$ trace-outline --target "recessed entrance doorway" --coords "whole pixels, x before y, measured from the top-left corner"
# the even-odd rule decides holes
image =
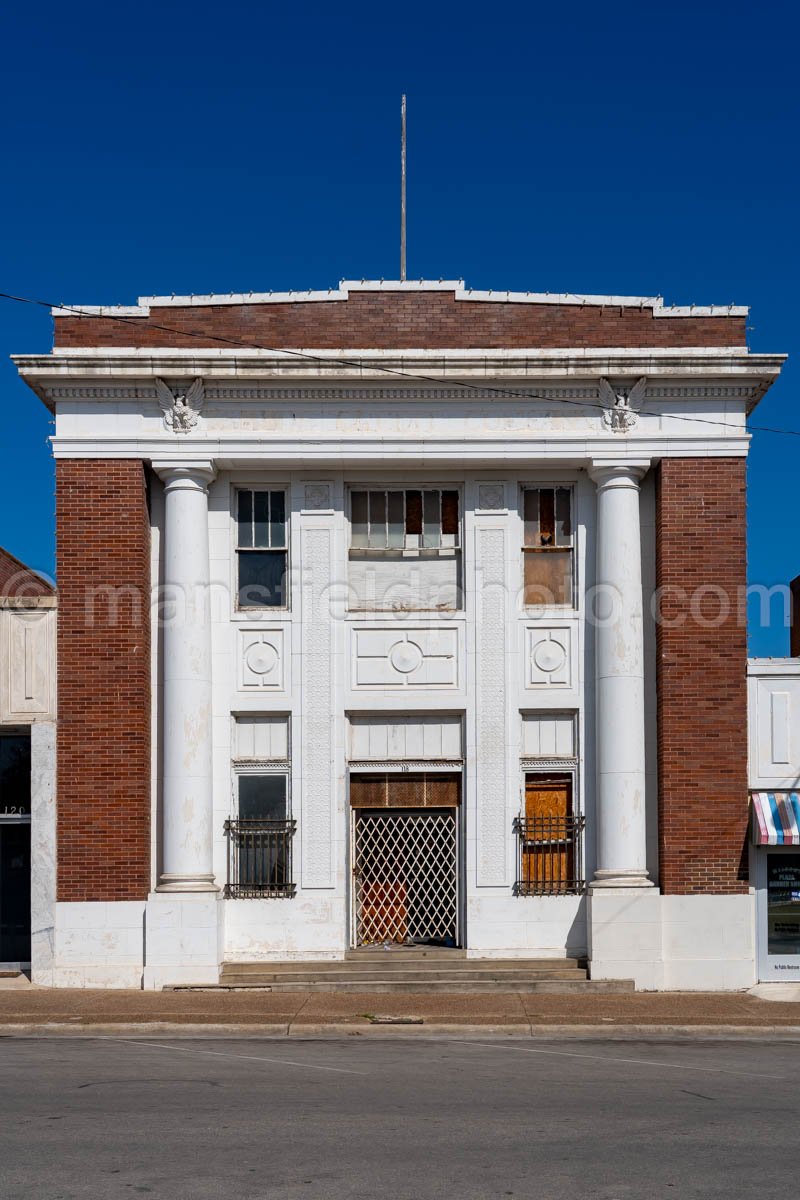
[[[31,880],[30,735],[4,732],[0,734],[0,964],[17,967],[29,967],[31,955]]]
[[[460,944],[458,847],[461,776],[455,773],[364,773],[350,776],[350,800],[352,812],[352,914],[353,944],[359,946],[382,944],[456,947]]]

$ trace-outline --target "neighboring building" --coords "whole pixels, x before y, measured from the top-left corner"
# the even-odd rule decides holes
[[[459,283],[345,283],[330,292],[141,299],[136,307],[56,309],[53,353],[16,358],[20,373],[55,414],[59,605],[57,894],[52,958],[34,959],[34,978],[55,984],[139,986],[216,982],[221,963],[342,958],[350,947],[377,941],[432,940],[479,958],[588,957],[593,979],[633,978],[640,988],[743,988],[755,981],[754,900],[748,874],[747,659],[744,621],[746,417],[776,377],[784,357],[748,352],[743,307],[667,308],[660,299],[468,291]]]
[[[30,967],[32,914],[38,942],[49,945],[49,931],[38,923],[42,913],[52,909],[53,869],[53,768],[56,691],[55,683],[56,595],[53,586],[0,547],[0,967]],[[37,825],[31,847],[32,801],[36,808]],[[31,870],[32,848],[35,856],[36,868],[33,890]]]
[[[800,660],[796,659],[752,659],[748,669],[750,748],[750,781],[753,813],[750,876],[756,898],[756,940],[758,980],[789,982],[800,979]],[[796,614],[793,630],[793,645],[799,621]]]

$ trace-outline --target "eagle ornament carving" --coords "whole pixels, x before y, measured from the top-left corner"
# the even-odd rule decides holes
[[[156,378],[155,383],[158,401],[163,414],[165,428],[174,433],[189,433],[196,427],[204,402],[204,386],[202,378],[196,378],[184,392],[180,390],[173,392],[162,379]]]
[[[599,382],[599,397],[605,409],[602,415],[603,423],[615,433],[626,433],[636,425],[644,400],[647,381],[646,377],[642,377],[629,387],[614,387],[607,378],[601,378]]]

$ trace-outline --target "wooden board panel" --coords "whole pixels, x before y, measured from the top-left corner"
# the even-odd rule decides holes
[[[572,814],[572,781],[569,775],[540,776],[527,774],[525,790],[525,818],[527,827],[522,857],[522,883],[534,890],[555,893],[565,890],[574,873],[574,853],[568,837],[568,819]]]
[[[454,773],[394,772],[390,773],[353,773],[350,777],[350,805],[354,808],[457,808],[461,802],[461,774]]]

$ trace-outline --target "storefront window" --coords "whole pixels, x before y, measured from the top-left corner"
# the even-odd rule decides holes
[[[770,955],[800,955],[800,853],[794,854],[767,854],[768,951]]]

